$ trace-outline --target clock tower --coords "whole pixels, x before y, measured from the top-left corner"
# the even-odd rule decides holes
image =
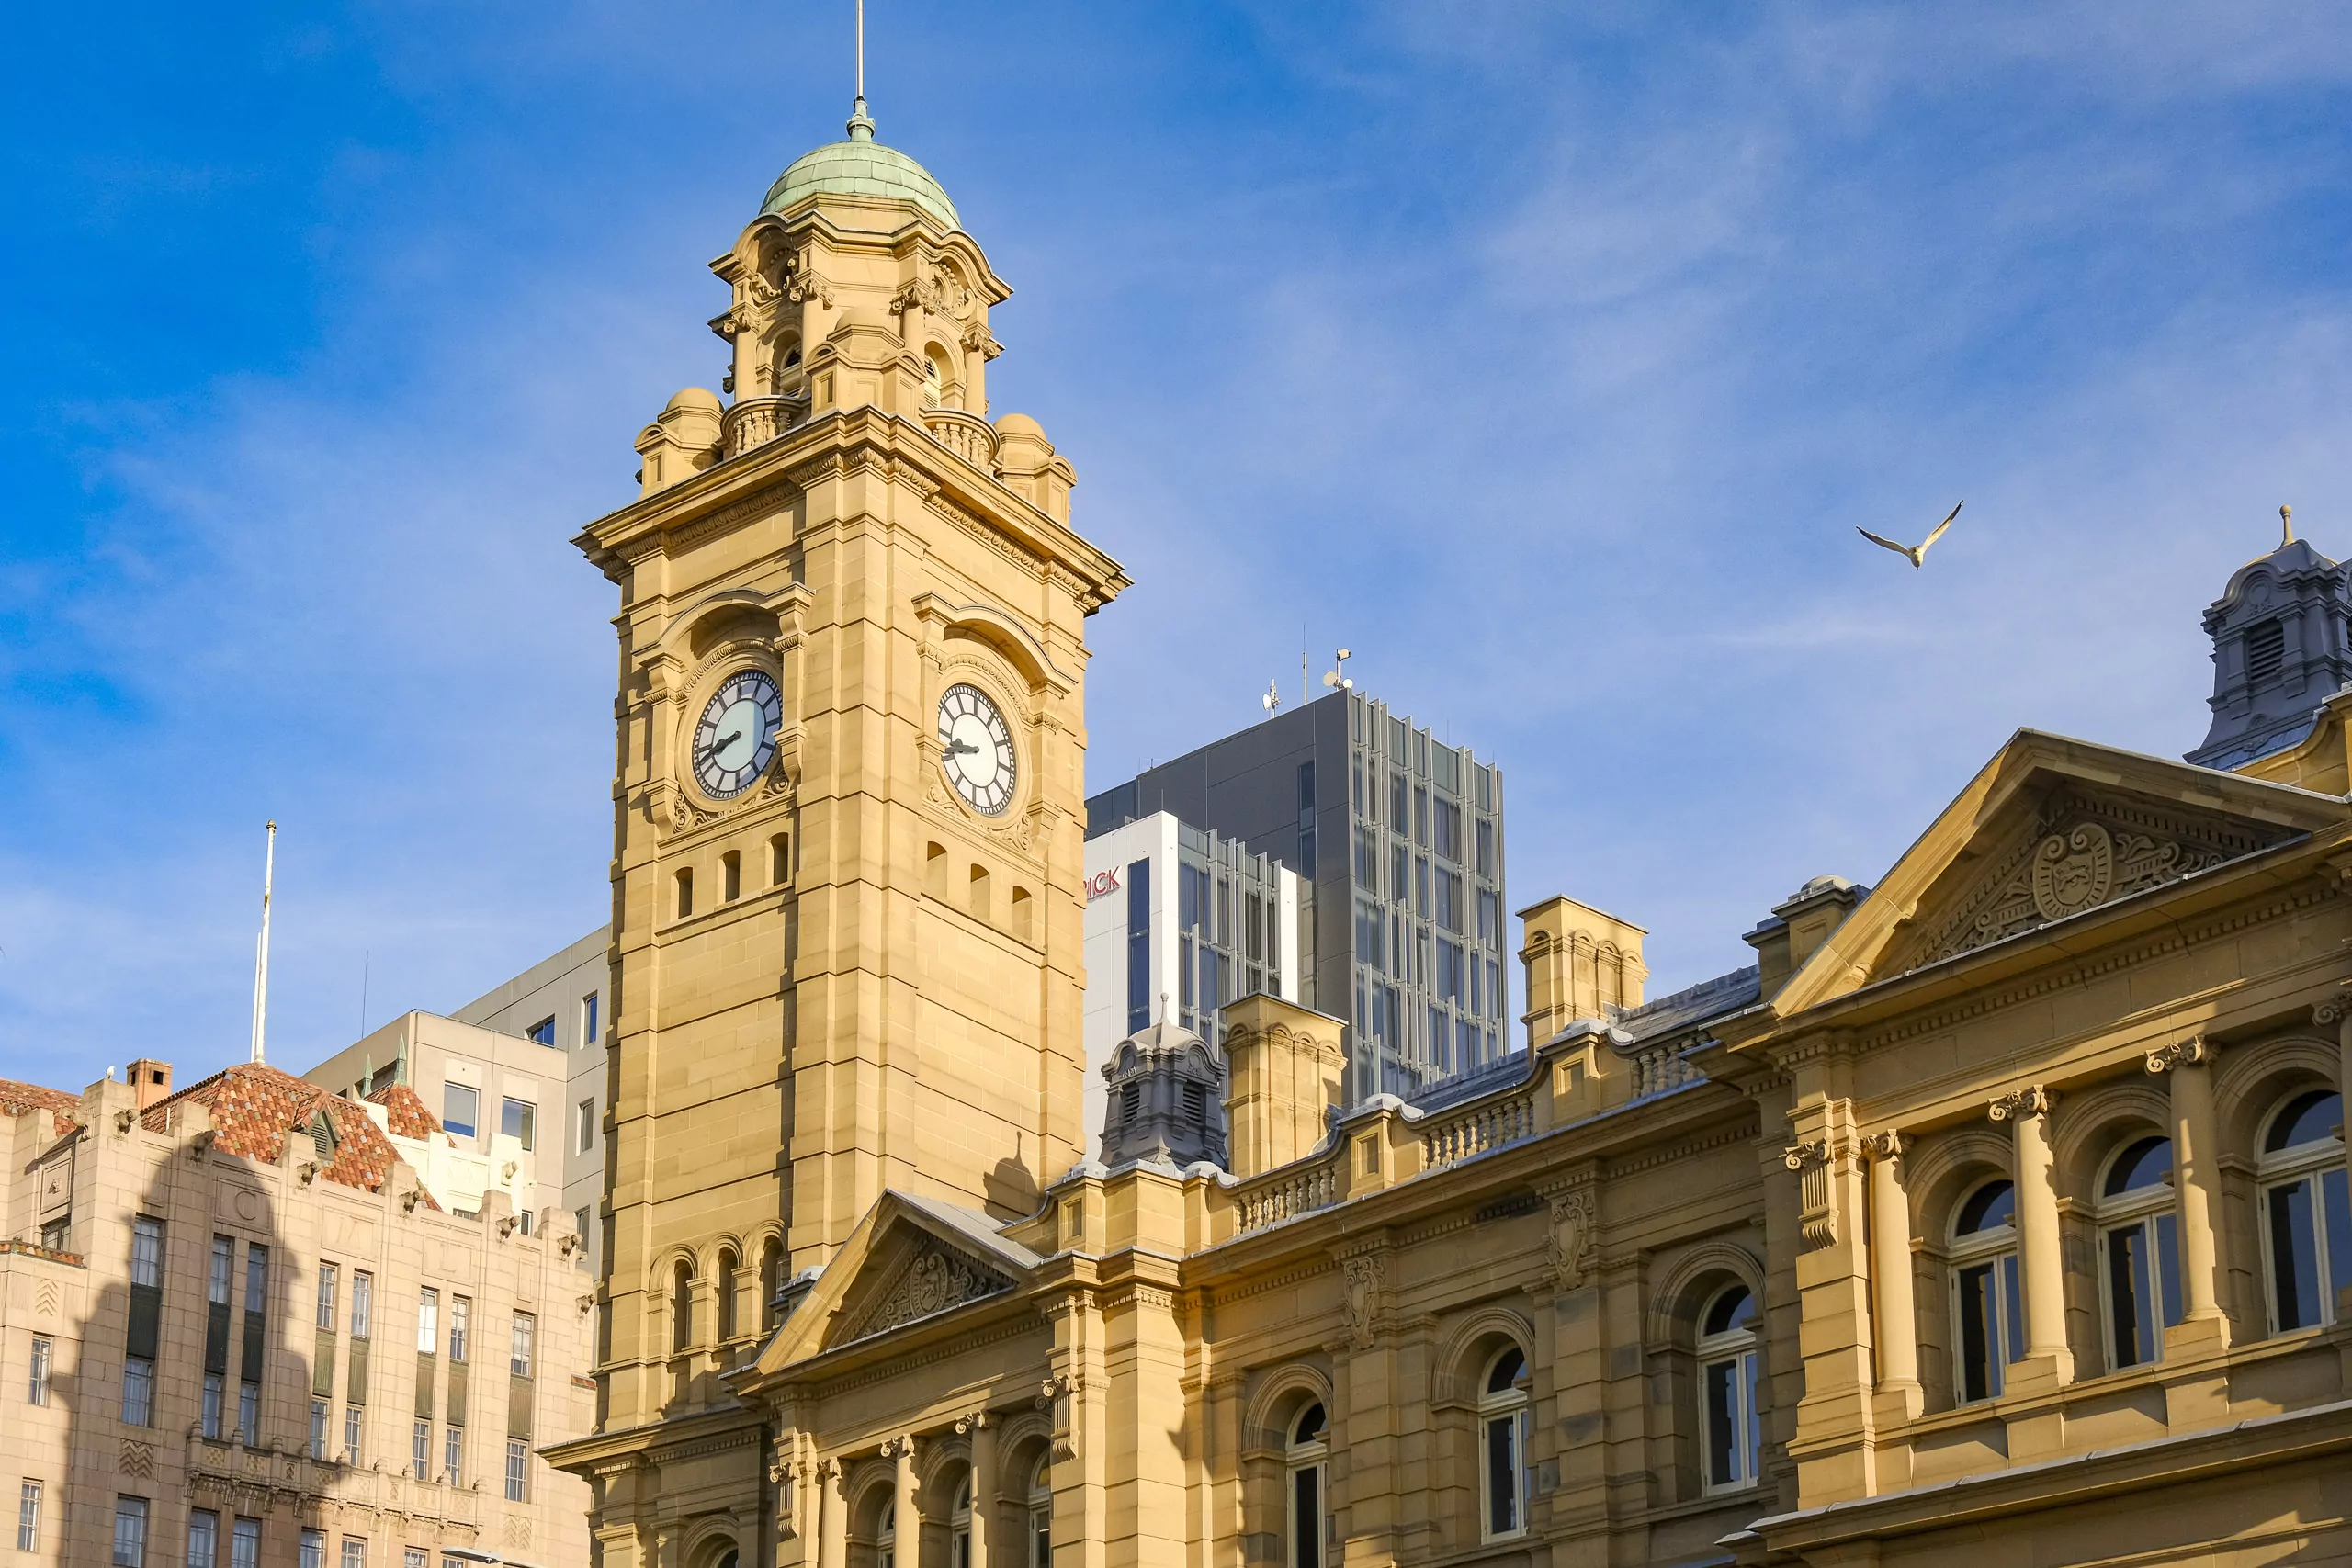
[[[1010,295],[937,182],[913,160],[879,143],[860,99],[847,136],[793,163],[714,269],[731,295],[711,328],[731,346],[730,400],[684,390],[637,438],[641,495],[576,540],[619,590],[608,1138],[597,1437],[559,1459],[596,1478],[607,1563],[659,1556],[629,1499],[684,1485],[709,1488],[714,1507],[759,1509],[758,1427],[720,1381],[760,1340],[787,1280],[826,1261],[888,1188],[957,1204],[1002,1223],[1035,1210],[1041,1188],[1080,1157],[1084,619],[1127,584],[1117,564],[1070,529],[1071,469],[1030,418],[989,415],[989,310]],[[698,1434],[690,1474],[662,1457],[687,1427]]]

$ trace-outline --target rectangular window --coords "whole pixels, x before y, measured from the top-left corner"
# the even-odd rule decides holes
[[[258,1444],[258,1410],[260,1385],[257,1381],[247,1380],[241,1382],[238,1416],[238,1430],[240,1438],[248,1448]]]
[[[218,1440],[221,1438],[224,1403],[224,1375],[209,1371],[203,1378],[200,1411],[200,1434],[205,1438]]]
[[[1151,961],[1151,861],[1142,858],[1128,864],[1126,891],[1127,941],[1127,1032],[1133,1033],[1147,1028],[1153,1021]]]
[[[268,1277],[268,1247],[252,1243],[248,1247],[244,1309],[249,1314],[265,1314],[267,1309]]]
[[[1440,796],[1433,803],[1433,849],[1442,859],[1457,863],[1464,858],[1461,852],[1460,807],[1453,802]]]
[[[41,1483],[32,1480],[23,1480],[20,1484],[17,1551],[27,1552],[38,1551],[40,1543],[40,1525],[42,1493]]]
[[[211,1242],[208,1284],[208,1303],[224,1307],[230,1304],[233,1263],[234,1242],[231,1237],[216,1235]]]
[[[344,1438],[345,1462],[356,1466],[361,1462],[364,1444],[365,1408],[362,1404],[346,1404]]]
[[[1416,844],[1424,848],[1429,847],[1430,840],[1430,797],[1427,786],[1417,784],[1413,790],[1413,839]]]
[[[508,1501],[520,1502],[527,1500],[529,1446],[527,1440],[516,1438],[508,1440],[506,1448],[504,1495]]]
[[[416,1339],[416,1348],[422,1354],[436,1354],[438,1347],[439,1294],[436,1289],[427,1287],[420,1289]]]
[[[425,1549],[412,1547],[404,1550],[403,1558],[403,1568],[428,1568],[428,1553]]]
[[[121,1419],[125,1424],[141,1427],[152,1426],[154,1363],[145,1358],[127,1357],[124,1365],[121,1403]]]
[[[431,1423],[427,1420],[419,1419],[413,1424],[412,1469],[416,1480],[425,1480],[429,1474],[431,1452]]]
[[[479,1111],[479,1093],[473,1087],[453,1082],[445,1082],[442,1121],[445,1128],[451,1135],[462,1138],[473,1138],[477,1134]]]
[[[366,1340],[371,1337],[372,1303],[372,1275],[365,1271],[356,1271],[352,1282],[351,1321],[350,1335],[354,1339]]]
[[[510,1348],[510,1371],[513,1376],[526,1378],[533,1376],[533,1356],[536,1321],[532,1314],[518,1313],[513,1316]]]
[[[324,1461],[328,1455],[330,1408],[328,1400],[315,1398],[311,1401],[310,1425],[310,1454],[314,1461]]]
[[[445,1479],[453,1485],[460,1483],[463,1472],[463,1428],[454,1424],[445,1427],[443,1458]]]
[[[1320,1465],[1304,1465],[1292,1472],[1291,1529],[1292,1541],[1291,1568],[1323,1568],[1323,1514],[1320,1501],[1322,1469]]]
[[[332,1332],[336,1327],[338,1319],[339,1268],[334,1263],[322,1262],[319,1266],[315,1327]]]
[[[131,1283],[135,1286],[161,1288],[163,1245],[163,1222],[148,1216],[138,1216],[134,1218],[130,1265]]]
[[[305,1529],[300,1531],[300,1543],[299,1568],[324,1568],[325,1534],[322,1529]]]
[[[580,1045],[583,1050],[601,1043],[599,994],[592,991],[581,1000],[581,1026]],[[781,848],[783,840],[780,837],[776,841],[778,852],[775,881],[780,884],[784,881]]]
[[[1494,823],[1490,820],[1482,818],[1476,821],[1475,828],[1475,870],[1481,878],[1491,878],[1495,875],[1494,860]]]
[[[231,1568],[258,1568],[261,1525],[257,1518],[240,1517],[234,1519],[232,1526]]]
[[[219,1515],[211,1510],[198,1509],[190,1512],[186,1568],[216,1568],[218,1541]]]
[[[464,1363],[468,1359],[468,1337],[469,1325],[470,1300],[462,1296],[452,1297],[449,1330],[449,1359],[454,1363]]]
[[[345,1536],[341,1541],[341,1568],[366,1568],[367,1541],[363,1539]]]
[[[143,1568],[149,1506],[147,1499],[129,1496],[118,1496],[115,1513],[112,1558],[113,1568]]]
[[[501,1134],[516,1139],[525,1150],[534,1149],[535,1106],[528,1102],[513,1099],[504,1099],[502,1103]]]
[[[1409,825],[1409,803],[1408,781],[1404,772],[1398,771],[1391,773],[1388,824],[1392,830],[1400,835],[1407,834]],[[1401,756],[1401,749],[1396,754]]]
[[[27,1401],[37,1407],[49,1404],[50,1378],[52,1343],[48,1337],[36,1337],[32,1340]]]
[[[579,1101],[576,1107],[576,1122],[575,1144],[577,1152],[584,1154],[593,1151],[596,1129],[595,1099],[589,1097]]]
[[[555,1018],[551,1015],[528,1027],[526,1037],[537,1043],[551,1047],[555,1045]]]

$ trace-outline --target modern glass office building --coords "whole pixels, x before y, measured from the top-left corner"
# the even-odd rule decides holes
[[[1505,942],[1503,786],[1500,772],[1360,693],[1344,690],[1158,766],[1088,800],[1090,839],[1162,810],[1293,868],[1309,887],[1297,1000],[1348,1021],[1351,1101],[1382,1091],[1409,1099],[1437,1082],[1486,1065],[1512,1048]]]

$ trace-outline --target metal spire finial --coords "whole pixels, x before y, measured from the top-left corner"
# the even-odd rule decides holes
[[[2292,544],[2294,540],[2291,525],[2291,505],[2282,504],[2278,509],[2282,523],[2282,548]]]
[[[870,141],[874,140],[875,124],[869,114],[864,89],[865,78],[865,47],[864,0],[855,0],[855,89],[853,114],[847,124],[848,136],[851,141]]]

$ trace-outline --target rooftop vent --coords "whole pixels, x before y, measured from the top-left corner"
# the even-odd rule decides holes
[[[2246,674],[2249,682],[2260,682],[2277,675],[2284,663],[2284,629],[2280,622],[2273,620],[2251,627],[2245,635]]]

